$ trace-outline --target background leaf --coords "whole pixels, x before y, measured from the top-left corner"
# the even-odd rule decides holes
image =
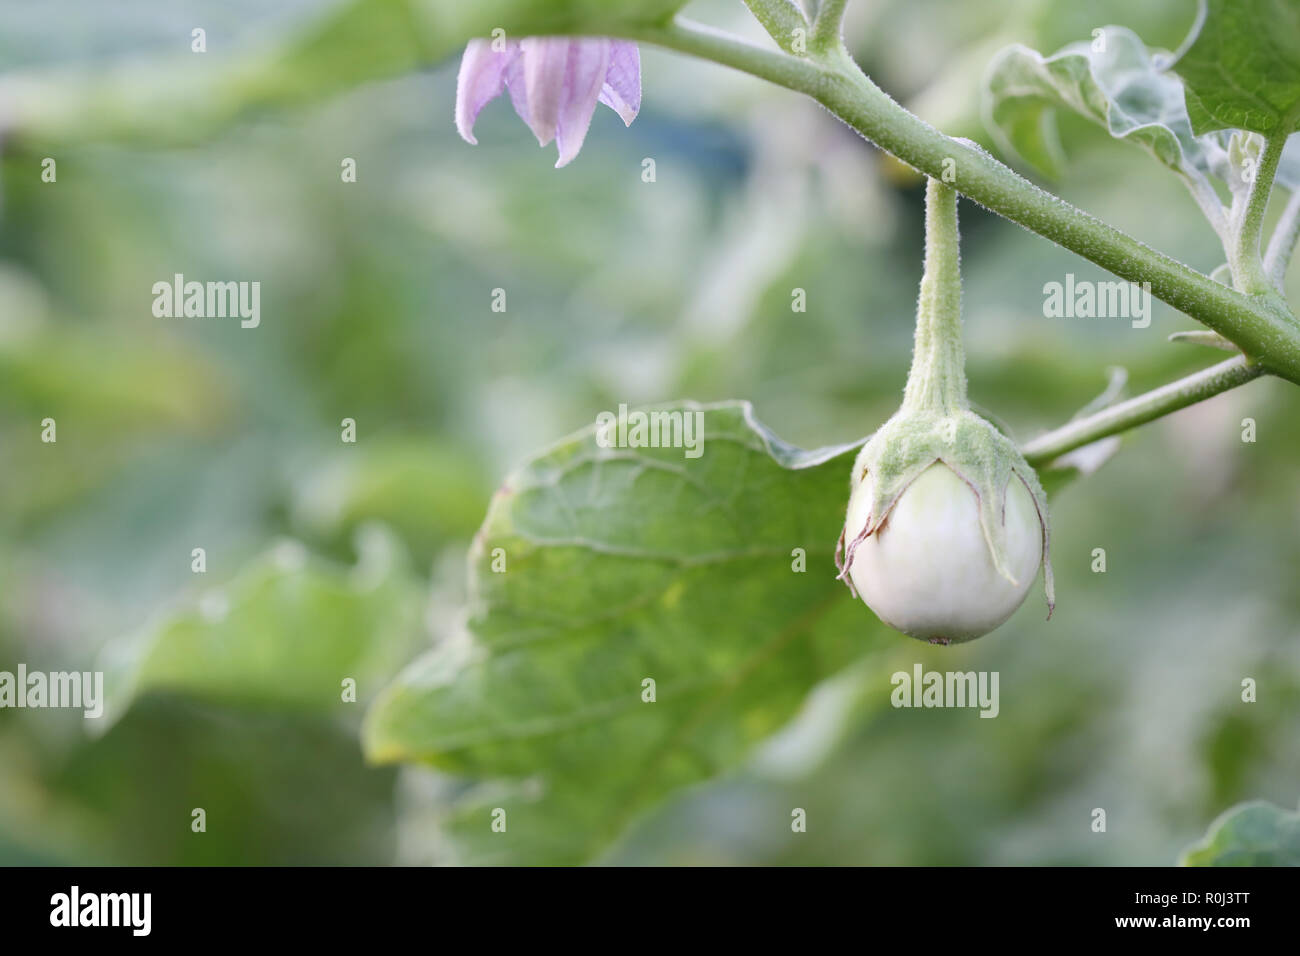
[[[1212,203],[1215,197],[1207,179],[1222,163],[1222,150],[1214,140],[1197,140],[1184,104],[1183,85],[1176,76],[1168,73],[1136,34],[1124,27],[1105,27],[1100,51],[1088,42],[1074,43],[1047,58],[1019,44],[1002,51],[991,64],[986,82],[986,107],[989,129],[1002,138],[1004,145],[1041,170],[1055,176],[1062,173],[1063,157],[1053,112],[1064,107],[1104,128],[1115,138],[1136,144],[1186,180],[1195,193]]]
[[[134,699],[151,690],[183,694],[213,701],[323,713],[353,706],[342,701],[343,679],[355,679],[358,701],[367,701],[419,646],[421,593],[389,535],[373,528],[361,545],[361,559],[353,569],[340,569],[313,558],[296,542],[284,542],[248,564],[233,580],[170,614],[136,638],[110,645],[105,654],[106,716],[92,729],[102,732],[125,713]]]
[[[42,865],[383,865],[391,861],[395,847],[392,792],[394,774],[364,767],[354,730],[323,714],[257,708],[245,710],[180,696],[154,695],[142,700],[100,737],[74,736],[66,749],[42,747],[0,730],[0,751],[7,771],[39,780],[39,784],[0,793],[0,859]],[[204,809],[208,831],[192,831],[192,809]]]
[[[1112,436],[1073,450],[1036,469],[1045,491],[1053,502],[1056,495],[1075,480],[1092,475],[1118,451],[1121,444],[1120,436]]]
[[[1205,839],[1185,852],[1180,862],[1186,866],[1300,866],[1300,813],[1286,811],[1272,804],[1261,801],[1252,801],[1229,810],[1212,824]]]
[[[165,142],[190,142],[206,137],[251,111],[315,102],[370,81],[387,79],[436,63],[460,50],[471,37],[486,37],[498,27],[513,36],[571,33],[601,35],[668,20],[686,0],[491,0],[349,0],[300,31],[298,37],[265,49],[251,44],[223,47],[214,43],[208,54],[196,57],[188,51],[188,29],[175,31],[171,55],[160,53],[154,61],[100,64],[94,69],[21,72],[0,79],[0,130],[39,140],[136,138]]]
[[[734,767],[754,744],[790,719],[812,686],[860,654],[885,631],[836,579],[831,555],[843,521],[851,445],[805,453],[783,444],[752,419],[748,404],[674,407],[703,414],[704,454],[692,460],[678,449],[603,449],[590,428],[535,459],[507,481],[493,503],[471,558],[474,590],[468,630],[406,670],[372,707],[363,737],[372,760],[415,760],[507,789],[468,792],[457,821],[463,861],[576,862],[592,858],[636,816],[668,792]],[[508,810],[508,837],[491,834],[488,811],[495,805]],[[656,681],[656,702],[641,700],[646,677]],[[806,553],[806,570],[795,569],[795,548]],[[493,560],[507,561],[505,573],[494,573]]]
[[[1235,128],[1265,134],[1289,134],[1300,128],[1300,3],[1295,0],[1208,0],[1207,14],[1196,36],[1174,67],[1186,84],[1186,105],[1195,133],[1200,134],[1214,130]]]
[[[335,550],[343,550],[359,530],[377,521],[393,532],[422,565],[432,560],[447,543],[470,539],[488,501],[482,489],[488,482],[460,445],[404,434],[380,435],[367,439],[367,455],[349,454],[355,447],[345,445],[304,470],[291,506],[295,526]]]

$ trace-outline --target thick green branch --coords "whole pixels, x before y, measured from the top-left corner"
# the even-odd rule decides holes
[[[1246,383],[1264,374],[1264,370],[1240,355],[1224,362],[1083,418],[1070,422],[1027,443],[1021,450],[1027,461],[1036,467],[1043,465],[1067,452],[1107,437],[1121,433]]]
[[[948,171],[958,191],[996,213],[1079,254],[1120,277],[1133,282],[1150,282],[1152,294],[1225,336],[1269,370],[1300,385],[1300,323],[1275,293],[1248,297],[1214,281],[1030,183],[973,143],[948,137],[896,103],[863,74],[840,47],[821,58],[797,58],[762,49],[714,30],[681,21],[637,31],[634,38],[718,62],[809,95],[872,142],[925,174],[943,179]]]

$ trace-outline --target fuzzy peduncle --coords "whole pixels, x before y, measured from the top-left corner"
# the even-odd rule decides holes
[[[956,190],[932,178],[927,181],[925,230],[926,234],[925,264],[918,302],[913,360],[904,395],[903,408],[910,411],[926,411],[947,416],[968,408],[961,323],[961,288]]]

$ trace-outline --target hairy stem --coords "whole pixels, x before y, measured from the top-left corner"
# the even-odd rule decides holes
[[[973,143],[948,137],[909,112],[880,90],[839,46],[818,58],[797,58],[765,50],[715,30],[678,20],[661,26],[636,30],[632,38],[718,62],[811,96],[873,143],[933,178],[954,174],[956,190],[996,213],[1079,254],[1129,282],[1150,282],[1152,294],[1226,337],[1270,371],[1300,385],[1300,323],[1277,294],[1246,296],[1214,281],[1030,183]]]
[[[841,39],[842,24],[848,0],[822,0],[815,19],[812,36],[813,48],[817,50],[826,50],[838,45]]]
[[[962,339],[960,257],[956,190],[931,177],[927,183],[925,231],[925,263],[918,302],[913,360],[904,394],[903,407],[917,411],[929,410],[948,415],[968,407],[964,349]]]
[[[1026,460],[1035,467],[1046,464],[1065,453],[1109,436],[1121,433],[1244,384],[1264,374],[1264,369],[1240,355],[1221,363],[1083,418],[1070,422],[1027,443],[1021,449]]]
[[[1287,138],[1285,134],[1267,137],[1249,192],[1241,221],[1237,226],[1230,251],[1230,265],[1235,285],[1243,292],[1250,294],[1264,294],[1273,292],[1273,284],[1261,259],[1261,241],[1264,219],[1279,161]]]

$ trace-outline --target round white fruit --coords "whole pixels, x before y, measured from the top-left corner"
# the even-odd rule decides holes
[[[910,636],[939,643],[960,642],[982,636],[1002,624],[1023,602],[1036,577],[1041,560],[1043,531],[1033,497],[1019,478],[1012,475],[1007,490],[1005,509],[1008,568],[1017,580],[1014,584],[996,570],[980,523],[977,497],[970,485],[945,464],[934,463],[907,487],[880,528],[855,547],[849,572],[857,592],[884,623]],[[870,475],[855,490],[850,499],[845,534],[846,546],[855,540],[867,522],[870,499]]]

